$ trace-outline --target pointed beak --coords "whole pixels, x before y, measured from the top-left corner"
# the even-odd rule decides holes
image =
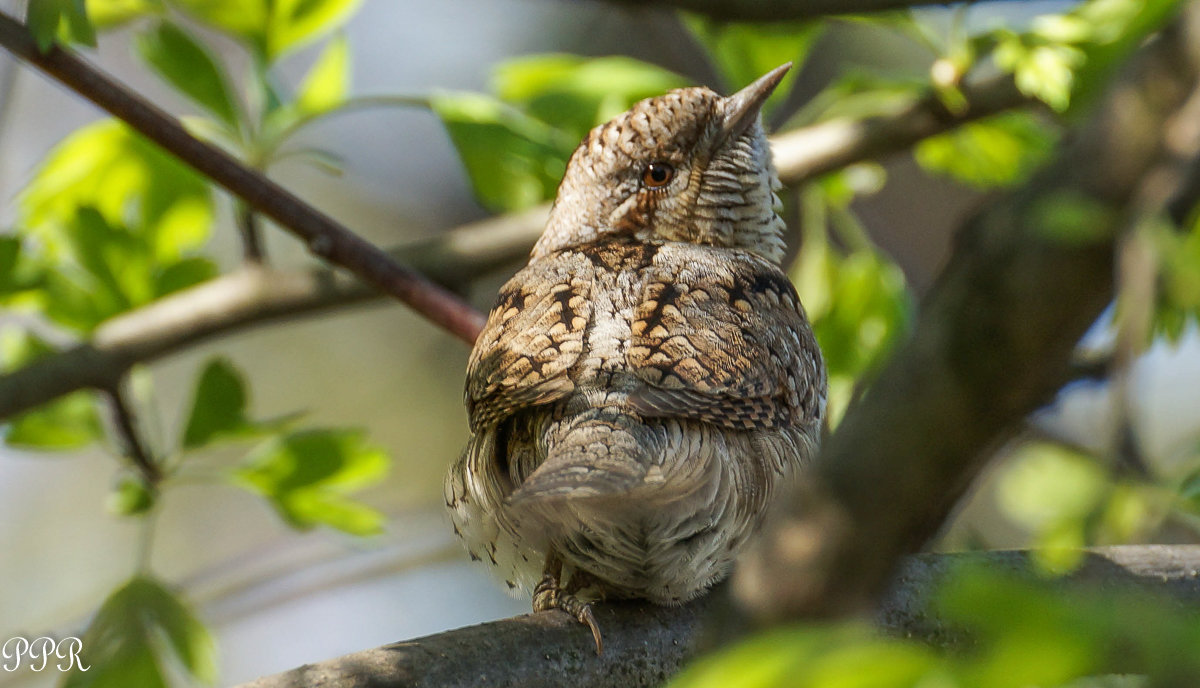
[[[748,129],[757,119],[762,106],[778,85],[793,64],[788,62],[772,70],[741,90],[725,99],[725,112],[723,125],[722,140],[735,139]]]

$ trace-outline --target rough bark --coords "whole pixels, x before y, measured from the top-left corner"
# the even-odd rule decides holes
[[[597,607],[597,618],[605,634],[605,654],[597,658],[587,629],[562,612],[543,612],[476,625],[314,663],[245,684],[239,688],[453,688],[558,687],[567,683],[578,688],[633,688],[659,686],[711,643],[713,629],[704,625],[724,589],[682,607],[666,608],[643,603],[609,603]],[[1101,585],[1106,590],[1132,589],[1155,592],[1195,609],[1200,606],[1200,546],[1127,546],[1090,550],[1079,570],[1062,580],[1064,585]],[[936,643],[947,637],[948,631],[930,607],[935,590],[954,568],[969,561],[1020,574],[1032,575],[1028,553],[1019,550],[962,554],[926,554],[907,559],[889,589],[878,614],[878,622],[887,631]]]

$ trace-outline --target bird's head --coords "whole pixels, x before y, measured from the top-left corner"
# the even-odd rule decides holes
[[[776,213],[778,181],[759,115],[760,108],[788,70],[790,63],[774,69],[734,95],[724,97],[705,87],[678,89],[638,103],[618,117],[591,130],[571,157],[545,231],[533,251],[534,258],[578,245],[625,236],[648,242],[676,241],[752,251],[778,264],[784,255],[783,222]]]

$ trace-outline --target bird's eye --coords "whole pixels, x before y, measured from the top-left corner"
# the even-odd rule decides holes
[[[642,176],[642,183],[649,188],[660,188],[666,186],[673,178],[675,171],[673,167],[668,163],[655,161],[648,164],[645,169]]]

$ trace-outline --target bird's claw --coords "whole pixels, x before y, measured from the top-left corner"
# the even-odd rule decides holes
[[[592,634],[598,656],[603,654],[603,640],[590,603],[584,602],[574,595],[564,591],[554,576],[550,574],[544,574],[539,584],[535,587],[532,601],[534,611],[543,611],[557,609],[567,613],[589,628]]]

